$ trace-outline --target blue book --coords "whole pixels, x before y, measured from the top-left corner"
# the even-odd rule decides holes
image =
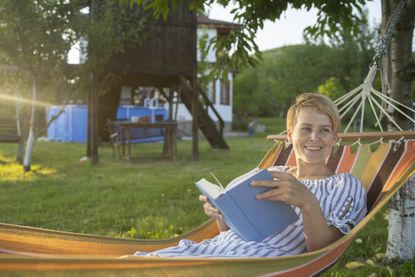
[[[257,200],[256,195],[264,192],[269,189],[265,187],[252,187],[251,182],[255,180],[272,180],[272,175],[268,170],[256,168],[247,173],[238,177],[229,183],[226,188],[212,183],[203,178],[195,183],[202,194],[206,196],[213,205],[223,214],[225,223],[240,236],[248,241],[261,241],[272,234],[280,232],[285,229],[288,225],[294,223],[298,218],[292,206],[282,201]]]

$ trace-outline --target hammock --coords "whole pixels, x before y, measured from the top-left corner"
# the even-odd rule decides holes
[[[349,172],[361,179],[367,191],[368,215],[346,235],[323,249],[298,255],[270,258],[182,258],[136,257],[119,258],[123,255],[130,255],[136,251],[150,251],[178,244],[179,240],[185,238],[199,241],[217,235],[216,224],[211,220],[198,228],[178,238],[154,241],[111,238],[34,228],[8,224],[0,224],[0,271],[46,270],[51,271],[69,270],[73,271],[88,270],[128,270],[141,274],[191,275],[196,273],[200,275],[228,275],[249,276],[258,275],[287,276],[305,276],[317,274],[336,262],[356,235],[395,193],[415,171],[415,139],[415,132],[348,134],[341,135],[343,143],[358,137],[364,140],[383,137],[386,142],[366,143],[355,143],[339,145],[327,164],[338,173]],[[291,146],[287,146],[279,139],[285,139],[285,136],[269,136],[268,140],[277,140],[259,164],[260,169],[275,165],[295,165],[295,158]],[[407,139],[397,142],[388,139],[406,137]]]
[[[251,276],[255,275],[276,276],[308,276],[320,273],[336,262],[357,234],[403,185],[415,171],[415,132],[408,131],[399,132],[347,133],[339,135],[341,142],[328,161],[328,166],[337,173],[350,172],[361,180],[367,191],[367,206],[369,212],[365,218],[346,235],[322,249],[298,255],[269,258],[182,258],[136,257],[119,258],[123,255],[130,255],[136,251],[151,251],[175,245],[183,238],[198,241],[215,236],[218,232],[215,222],[211,221],[184,235],[173,239],[156,241],[120,239],[48,230],[0,223],[0,274],[4,271],[11,272],[33,270],[53,271],[53,276],[63,270],[69,270],[73,273],[94,270],[101,273],[105,270],[121,270],[128,275],[207,275],[226,275]],[[384,111],[377,98],[390,107],[402,113],[395,100],[388,98],[372,88],[372,84],[378,67],[376,63],[386,51],[398,18],[403,10],[406,1],[402,0],[395,11],[386,33],[378,47],[374,62],[364,83],[336,102],[340,104],[347,101],[349,106],[341,108],[342,118],[349,109],[354,112],[352,120],[356,118],[359,110],[364,110],[366,99],[375,113],[375,106]],[[259,168],[267,168],[274,165],[295,165],[295,158],[291,147],[284,145],[285,135],[268,136],[275,143],[259,164]],[[360,132],[363,130],[363,114],[362,112]],[[358,109],[352,110],[355,103],[359,103]],[[351,140],[356,141],[350,144],[343,143]],[[376,115],[376,120],[380,125],[380,120]],[[415,110],[405,107],[411,111]],[[350,127],[350,122],[346,129]]]

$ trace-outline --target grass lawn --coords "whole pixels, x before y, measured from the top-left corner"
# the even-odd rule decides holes
[[[159,239],[183,234],[207,220],[197,198],[198,192],[192,182],[202,177],[209,177],[209,172],[213,172],[224,183],[256,166],[272,144],[264,139],[268,133],[248,137],[232,138],[227,139],[231,149],[227,151],[213,150],[206,141],[200,141],[200,161],[191,161],[191,141],[178,141],[178,161],[172,162],[160,157],[162,146],[158,143],[134,145],[132,154],[137,157],[132,163],[112,158],[112,149],[108,144],[100,147],[100,162],[98,166],[78,162],[85,152],[85,145],[53,142],[38,142],[34,152],[32,172],[23,174],[22,169],[13,161],[17,146],[12,144],[0,144],[0,222],[116,237]],[[385,209],[362,231],[357,239],[334,267],[324,273],[324,276],[367,276],[374,272],[379,276],[406,276],[415,274],[415,267],[413,261],[398,265],[382,265],[382,257],[385,250],[387,231],[387,214]],[[270,119],[260,119],[267,125],[275,123]],[[280,131],[278,127],[273,127],[269,132],[275,133]]]

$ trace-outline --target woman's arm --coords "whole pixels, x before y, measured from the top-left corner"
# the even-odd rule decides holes
[[[257,196],[258,199],[280,201],[282,201],[299,208],[303,216],[306,244],[308,251],[316,250],[324,247],[341,237],[342,233],[336,228],[328,225],[325,217],[321,209],[318,201],[312,192],[311,192],[296,178],[292,174],[284,172],[277,172],[271,171],[271,175],[278,180],[264,181],[256,181],[251,184],[254,186],[265,186],[271,188],[270,190]]]
[[[320,249],[328,245],[333,242],[339,238],[343,235],[336,227],[328,225],[325,217],[316,198],[314,196],[315,203],[312,203],[312,201],[306,202],[299,208],[302,214],[304,223],[304,230],[306,242],[307,250],[311,251]]]
[[[220,232],[225,231],[227,231],[229,228],[225,223],[223,219],[223,215],[219,212],[219,210],[214,207],[208,200],[206,196],[202,195],[200,195],[199,198],[200,201],[204,203],[203,206],[206,215],[207,215],[213,219],[216,220],[217,225]]]

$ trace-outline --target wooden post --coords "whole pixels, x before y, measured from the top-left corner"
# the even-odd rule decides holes
[[[92,163],[93,165],[97,165],[99,161],[98,148],[98,125],[97,127],[98,120],[97,105],[98,91],[96,79],[96,78],[95,74],[93,77],[94,83],[93,81],[92,102],[92,114],[91,112],[92,118],[92,128],[91,132],[92,138],[91,143],[92,141]]]
[[[169,87],[168,91],[169,89],[168,97],[167,99],[169,104],[168,105],[168,121],[173,121],[173,109],[174,93],[174,89],[171,87]]]
[[[87,143],[86,156],[90,158],[92,155],[92,132],[92,114],[91,116],[92,110],[92,93],[91,88],[88,92],[87,107]]]
[[[97,93],[98,95],[97,79],[98,77],[95,72],[90,72],[90,80],[92,85],[88,93],[88,126],[87,149],[87,156],[91,157],[93,166],[94,165],[98,164],[99,159],[98,158],[98,142],[97,113]],[[90,19],[93,23],[94,20],[96,4],[94,0],[90,0]]]
[[[98,150],[98,139],[97,116],[97,88],[95,79],[94,74],[91,73],[91,78],[92,86],[88,93],[88,111],[87,116],[88,120],[87,133],[87,147],[86,156],[91,158],[92,164],[96,165],[99,161]]]

